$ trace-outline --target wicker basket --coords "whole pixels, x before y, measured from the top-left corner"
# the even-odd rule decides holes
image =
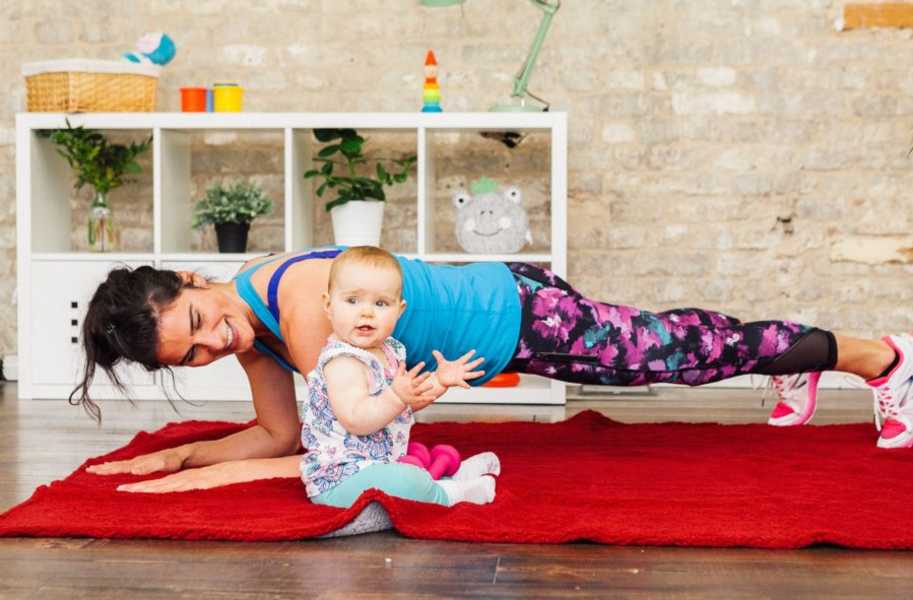
[[[155,65],[138,64],[124,61],[71,60],[59,60],[24,64],[21,70],[26,79],[27,95],[27,110],[33,112],[151,112],[155,110],[156,91],[160,68]]]

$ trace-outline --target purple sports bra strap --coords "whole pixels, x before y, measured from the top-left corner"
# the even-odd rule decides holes
[[[278,267],[271,277],[268,286],[268,309],[278,324],[280,321],[280,312],[278,304],[278,290],[281,278],[288,267],[303,260],[311,259],[334,258],[343,251],[343,248],[333,248],[333,249],[314,251],[288,259]]]

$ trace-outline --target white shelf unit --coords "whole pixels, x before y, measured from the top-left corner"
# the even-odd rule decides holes
[[[302,177],[314,152],[313,130],[319,128],[352,128],[362,131],[390,131],[414,134],[417,158],[416,251],[404,255],[430,262],[459,263],[490,261],[523,261],[544,264],[561,276],[566,276],[567,162],[567,113],[554,112],[528,114],[492,113],[88,113],[82,114],[22,113],[17,115],[17,246],[19,397],[51,400],[68,397],[80,374],[84,359],[78,337],[82,316],[92,293],[111,268],[122,264],[193,270],[222,279],[230,279],[245,260],[258,254],[215,254],[190,251],[189,239],[192,202],[190,195],[190,134],[202,132],[280,132],[283,143],[284,187],[283,251],[301,251],[314,245],[314,187]],[[548,250],[505,255],[475,255],[435,250],[433,228],[435,172],[429,138],[439,133],[512,131],[548,136],[547,194],[550,212]],[[37,137],[36,130],[66,128],[66,119],[74,126],[103,130],[149,130],[153,138],[153,247],[151,252],[86,253],[70,251],[71,171],[48,140]],[[242,370],[234,359],[224,359],[203,368],[174,368],[179,393],[189,400],[250,400],[250,391]],[[565,384],[534,376],[522,376],[521,384],[513,388],[482,387],[450,391],[441,401],[456,403],[564,404]],[[135,399],[165,399],[171,378],[133,366],[122,371]],[[100,372],[90,392],[101,400],[121,397]],[[299,394],[304,381],[295,375]]]

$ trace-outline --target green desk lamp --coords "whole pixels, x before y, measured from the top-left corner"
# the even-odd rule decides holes
[[[511,96],[512,102],[505,104],[497,104],[491,107],[489,111],[502,112],[540,112],[549,110],[549,103],[528,91],[527,86],[537,58],[547,33],[555,14],[561,6],[561,0],[530,0],[530,2],[543,11],[543,17],[529,52],[520,70],[515,76]],[[466,0],[420,0],[422,5],[430,7],[442,7],[463,4]],[[527,97],[534,99],[538,103],[531,103]]]

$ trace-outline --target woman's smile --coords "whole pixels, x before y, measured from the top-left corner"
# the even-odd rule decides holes
[[[234,349],[234,343],[236,339],[235,333],[227,318],[225,320],[225,324],[227,331],[227,340],[225,346],[224,351],[228,353],[232,352]]]

